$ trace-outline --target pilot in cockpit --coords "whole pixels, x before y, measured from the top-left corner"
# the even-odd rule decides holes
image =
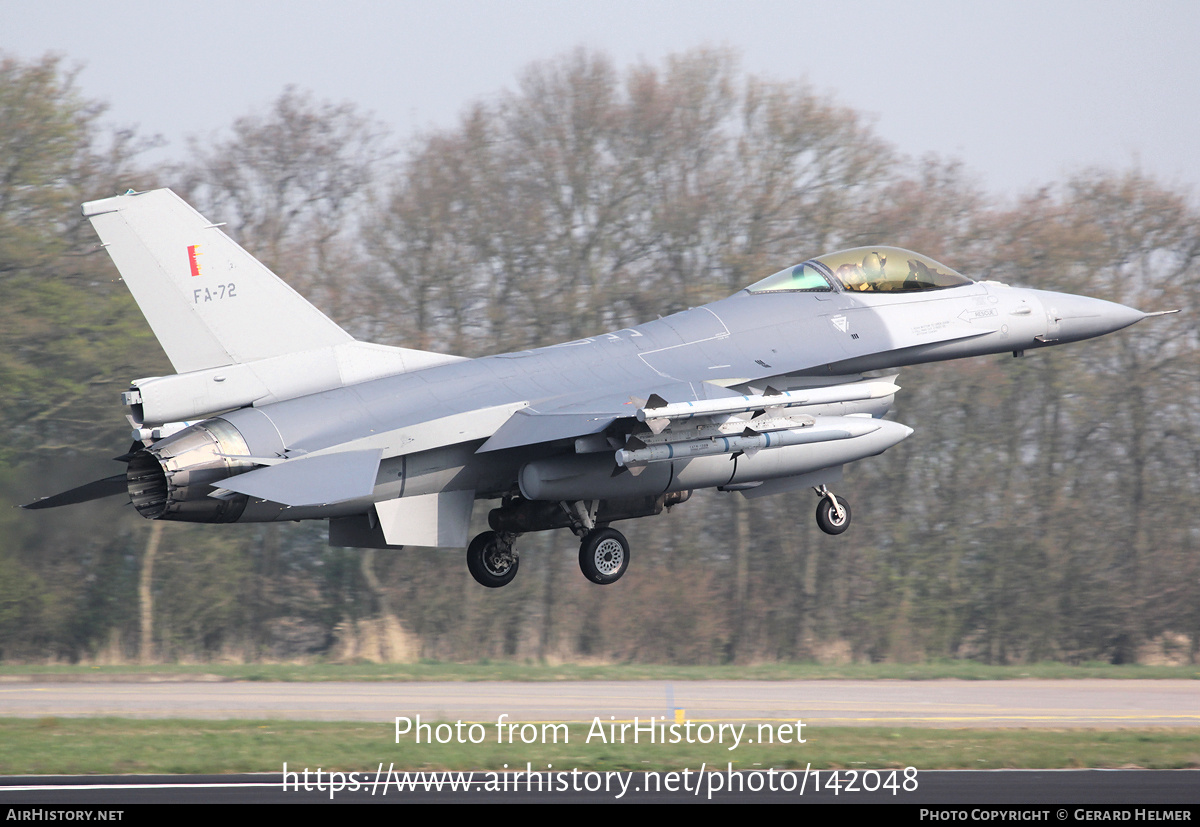
[[[879,291],[885,283],[884,274],[884,269],[887,259],[876,252],[872,252],[863,257],[862,264],[847,263],[838,267],[835,274],[848,291],[857,292]]]
[[[882,256],[876,252],[870,252],[863,258],[862,265],[863,278],[867,287],[863,289],[880,290],[886,283],[884,269],[886,265],[886,257]]]

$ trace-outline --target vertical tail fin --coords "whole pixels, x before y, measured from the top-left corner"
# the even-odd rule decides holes
[[[352,337],[168,188],[84,203],[82,211],[92,224],[177,372],[182,373],[251,362],[282,355],[354,342]]]

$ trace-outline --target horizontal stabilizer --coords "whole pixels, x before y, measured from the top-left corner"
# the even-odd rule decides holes
[[[377,450],[349,451],[297,458],[258,469],[221,481],[220,488],[245,494],[252,497],[293,506],[324,505],[367,496],[373,493],[382,451]]]
[[[43,498],[20,507],[32,510],[52,508],[67,505],[76,504],[120,494],[127,493],[127,483],[126,472],[117,475],[91,482],[58,494]]]

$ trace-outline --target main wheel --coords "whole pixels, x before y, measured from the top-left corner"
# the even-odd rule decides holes
[[[497,588],[507,585],[517,574],[520,559],[511,544],[504,541],[496,531],[487,531],[476,536],[471,542],[467,550],[467,563],[470,573],[477,582],[488,588]]]
[[[579,557],[580,567],[585,577],[592,582],[603,585],[611,584],[620,579],[627,569],[630,558],[630,546],[623,534],[613,528],[603,528],[594,530],[585,535],[581,543]]]
[[[849,505],[842,497],[836,497],[844,512],[840,519],[828,497],[821,497],[816,510],[816,517],[817,523],[821,530],[830,535],[838,535],[846,531],[851,521],[851,514]]]

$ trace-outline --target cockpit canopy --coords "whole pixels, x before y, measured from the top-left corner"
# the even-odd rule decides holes
[[[896,247],[859,247],[822,256],[778,272],[748,287],[750,293],[775,292],[909,292],[926,291],[968,285],[974,283],[950,268],[922,255]]]

